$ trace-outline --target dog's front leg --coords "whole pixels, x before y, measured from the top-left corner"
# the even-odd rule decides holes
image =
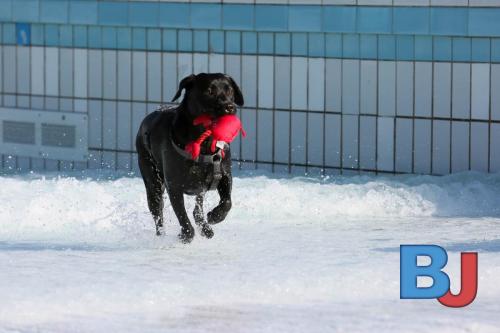
[[[212,238],[214,234],[213,230],[212,229],[205,220],[203,209],[204,195],[205,194],[200,194],[196,196],[196,202],[193,214],[195,221],[196,224],[202,227],[201,234],[206,237],[208,238]]]
[[[171,204],[174,211],[181,227],[181,232],[179,235],[179,237],[183,242],[188,243],[193,239],[194,235],[194,229],[191,224],[185,209],[184,200],[184,196],[182,190],[172,189],[168,188],[168,193]]]
[[[218,185],[217,190],[220,196],[220,200],[219,205],[215,207],[212,211],[208,213],[208,224],[216,224],[222,222],[226,217],[232,206],[231,200],[232,178],[229,176],[223,176]]]

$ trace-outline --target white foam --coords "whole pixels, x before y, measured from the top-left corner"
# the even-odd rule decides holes
[[[285,220],[289,218],[322,221],[331,221],[340,217],[381,218],[448,216],[500,216],[500,206],[497,201],[500,196],[500,175],[463,174],[457,176],[439,177],[417,176],[391,177],[343,177],[322,181],[303,178],[271,178],[264,176],[234,178],[234,207],[231,215],[236,218]],[[60,234],[74,237],[91,236],[117,232],[122,236],[135,232],[150,231],[153,226],[147,208],[144,186],[140,178],[121,178],[109,180],[94,180],[97,178],[49,177],[33,175],[29,177],[10,176],[0,178],[0,236],[23,237],[22,235],[53,236]],[[213,207],[218,201],[216,194],[210,194],[210,203]],[[175,219],[165,200],[167,204],[166,215],[168,219]],[[187,199],[191,208],[193,199]]]
[[[500,220],[500,175],[465,174],[445,177],[414,176],[382,177],[340,177],[323,180],[304,178],[277,178],[244,174],[234,178],[233,208],[226,221],[214,227],[215,237],[209,241],[197,236],[191,245],[183,245],[175,238],[180,228],[167,203],[166,210],[166,237],[155,237],[152,219],[148,211],[142,179],[129,177],[98,179],[99,174],[71,174],[66,177],[34,175],[0,177],[0,331],[101,332],[117,331],[138,332],[269,331],[305,332],[345,331],[360,332],[440,332],[446,329],[455,332],[493,332],[500,324],[498,317],[500,286],[497,282],[500,271],[500,234],[498,227]],[[456,313],[440,307],[435,301],[399,301],[399,244],[430,243],[439,244],[453,250],[449,269],[458,277],[458,250],[481,250],[480,293],[475,304],[457,318]],[[208,207],[218,202],[217,193],[210,193]],[[187,207],[190,217],[194,202],[190,200]],[[414,321],[416,312],[425,321]]]

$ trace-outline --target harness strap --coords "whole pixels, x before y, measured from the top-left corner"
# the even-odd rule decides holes
[[[216,189],[218,185],[220,180],[221,180],[223,175],[221,163],[222,161],[222,154],[223,150],[219,149],[217,149],[217,150],[213,157],[213,168],[212,179],[209,188],[209,190],[214,190]]]
[[[206,154],[200,154],[197,159],[193,159],[190,153],[181,148],[174,142],[172,138],[171,137],[171,141],[172,145],[177,152],[178,153],[183,157],[186,159],[201,163],[206,163],[210,164],[213,163],[213,159],[217,152],[213,154],[208,155]]]
[[[217,147],[218,148],[214,154],[206,155],[208,154],[200,154],[197,159],[193,160],[191,154],[180,148],[173,140],[171,137],[171,143],[174,148],[180,155],[186,159],[199,163],[211,164],[213,167],[212,177],[207,176],[211,178],[210,183],[209,190],[213,190],[217,188],[219,182],[222,178],[223,174],[222,169],[223,149],[225,148],[220,148],[221,145],[218,144]]]

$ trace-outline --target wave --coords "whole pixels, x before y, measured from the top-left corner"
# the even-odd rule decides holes
[[[484,174],[470,172],[441,177],[425,176],[340,176],[322,180],[302,177],[291,178],[268,175],[257,175],[241,174],[234,178],[232,219],[247,221],[257,220],[302,221],[334,221],[340,218],[385,218],[430,217],[500,217],[500,174]],[[149,235],[153,233],[153,224],[147,208],[144,186],[139,177],[112,177],[102,180],[98,174],[87,174],[83,178],[80,174],[54,175],[15,175],[0,177],[0,236],[3,240],[28,234],[34,237],[57,237],[62,234],[71,238],[113,238],[126,239],[132,235]],[[216,193],[208,195],[208,206],[216,205],[218,200]],[[165,216],[169,219],[174,219],[167,200]],[[188,200],[188,210],[193,208],[192,200]]]

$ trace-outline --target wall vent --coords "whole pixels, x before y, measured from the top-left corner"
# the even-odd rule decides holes
[[[7,154],[19,156],[38,157],[52,159],[76,161],[86,161],[88,157],[88,122],[86,114],[53,111],[31,110],[12,108],[0,108],[0,154]]]
[[[74,148],[76,143],[76,139],[75,135],[76,127],[74,126],[61,125],[49,124],[42,123],[41,127],[42,133],[42,145],[44,146],[61,147]]]
[[[12,121],[2,120],[3,134],[3,142],[10,143],[31,144],[31,145],[35,144],[35,123],[31,122],[26,122]]]

